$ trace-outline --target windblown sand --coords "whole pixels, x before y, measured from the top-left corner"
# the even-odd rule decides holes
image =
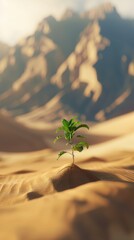
[[[98,125],[91,128],[90,133],[87,137],[91,145],[90,149],[80,154],[76,154],[76,165],[71,167],[71,159],[67,155],[56,161],[59,145],[52,150],[48,148],[43,150],[31,152],[11,153],[1,152],[0,159],[0,240],[91,240],[134,240],[134,113],[114,119]],[[47,145],[52,141],[53,135],[51,129],[42,132],[47,140]]]

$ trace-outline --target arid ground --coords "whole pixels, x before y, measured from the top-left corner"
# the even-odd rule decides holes
[[[64,156],[56,162],[58,150],[63,148],[63,144],[59,143],[54,146],[52,142],[55,135],[55,125],[51,126],[46,125],[42,126],[43,131],[39,128],[29,129],[25,126],[22,127],[20,122],[15,129],[9,128],[7,122],[13,126],[11,119],[1,120],[1,124],[3,132],[2,138],[0,144],[1,151],[0,158],[0,237],[1,240],[91,240],[134,240],[134,123],[134,112],[126,115],[92,126],[89,132],[86,136],[90,144],[90,148],[82,153],[76,155],[75,166],[71,166],[71,160],[70,156]],[[8,152],[9,143],[7,139],[9,129],[14,131],[13,138],[9,140],[11,144]],[[14,152],[14,144],[18,146],[18,152]],[[6,123],[4,128],[4,121]]]

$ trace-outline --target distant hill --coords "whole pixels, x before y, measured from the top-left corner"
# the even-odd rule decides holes
[[[12,117],[6,114],[2,112],[0,112],[0,152],[23,152],[36,151],[44,148],[46,145],[42,138],[39,134],[25,127],[19,123],[15,121]]]
[[[34,34],[20,41],[17,45],[10,49],[8,56],[0,60],[0,107],[11,111],[14,116],[37,112],[36,119],[40,111],[40,118],[46,118],[45,114],[49,107],[48,119],[58,119],[66,112],[70,114],[75,112],[79,116],[92,121],[102,121],[134,110],[134,44],[134,20],[122,19],[113,5],[109,4],[105,4],[82,14],[79,14],[69,9],[64,13],[58,22],[52,15],[42,20],[37,27]]]
[[[7,44],[0,42],[0,59],[4,57],[8,52],[9,50],[9,46]]]

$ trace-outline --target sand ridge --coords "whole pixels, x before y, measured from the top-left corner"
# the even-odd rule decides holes
[[[38,240],[42,239],[51,240],[62,240],[66,239],[77,240],[89,239],[94,240],[134,240],[134,206],[133,202],[134,196],[134,134],[132,121],[130,121],[133,115],[126,115],[126,123],[129,127],[125,125],[126,130],[111,139],[95,143],[87,150],[81,154],[76,154],[76,165],[72,167],[70,156],[63,157],[56,162],[57,152],[56,148],[52,150],[48,149],[26,153],[1,153],[0,170],[0,239],[5,240]],[[106,123],[106,134],[111,136],[111,124],[114,124],[116,130],[120,124],[120,127],[123,118],[119,118],[116,125],[116,118]],[[100,123],[98,132],[95,130],[98,135],[102,132]],[[92,135],[94,130],[98,126],[92,127]]]

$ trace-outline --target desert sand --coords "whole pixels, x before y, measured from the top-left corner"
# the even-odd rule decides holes
[[[3,150],[3,146],[1,144],[0,164],[0,240],[91,240],[134,240],[134,113],[131,113],[91,127],[87,137],[91,146],[88,150],[76,155],[75,161],[76,165],[72,167],[70,156],[64,156],[58,161],[56,161],[58,150],[64,146],[60,143],[53,147],[52,140],[55,134],[54,131],[55,126],[44,129],[28,129],[27,136],[25,132],[27,128],[23,126],[23,131],[19,130],[20,135],[15,138],[14,143],[21,144],[26,141],[22,136],[26,136],[33,148],[21,148],[15,153],[11,148],[8,152]],[[38,149],[33,147],[33,142],[38,143]],[[20,128],[21,123],[18,123]]]

